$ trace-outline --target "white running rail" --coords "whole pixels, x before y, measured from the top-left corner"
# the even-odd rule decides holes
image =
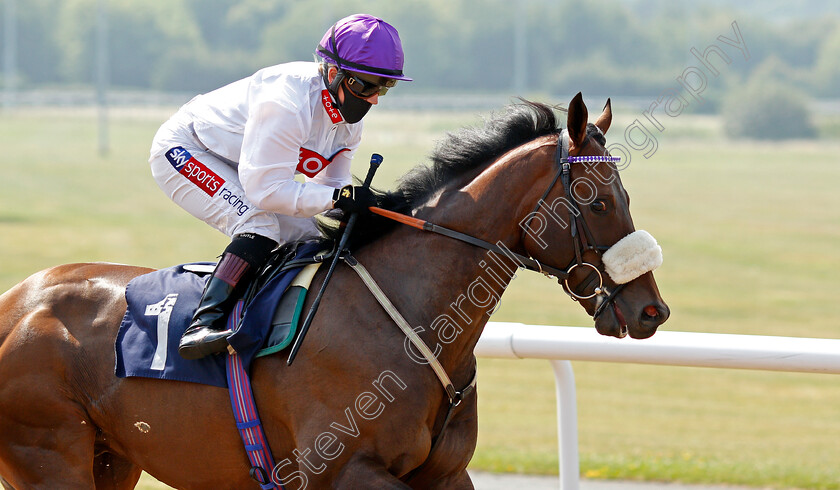
[[[563,490],[579,490],[579,464],[575,381],[570,361],[595,361],[778,371],[840,374],[840,339],[825,339],[661,331],[646,340],[618,339],[599,335],[594,328],[531,325],[518,323],[489,322],[486,327],[475,349],[476,356],[494,358],[532,358],[549,360],[554,368],[557,395],[560,484]]]

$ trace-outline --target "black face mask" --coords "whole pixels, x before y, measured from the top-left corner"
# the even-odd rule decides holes
[[[344,93],[345,97],[344,102],[337,108],[346,121],[351,124],[359,121],[364,117],[371,107],[372,104],[363,99],[359,98],[350,91],[345,88]]]
[[[345,78],[344,72],[339,71],[332,83],[327,83],[327,76],[324,72],[324,80],[334,100],[334,104],[346,122],[352,124],[360,121],[366,114],[369,110],[372,104],[354,95],[350,89],[344,88],[344,102],[340,104],[338,93],[340,87]]]

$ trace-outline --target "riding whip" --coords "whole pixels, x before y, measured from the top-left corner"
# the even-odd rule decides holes
[[[306,334],[312,322],[328,283],[345,248],[353,228],[358,218],[358,213],[354,212],[350,216],[346,225],[331,263],[324,280],[302,325],[299,336],[296,339],[288,358],[287,365],[291,365],[294,360]],[[370,166],[362,187],[369,188],[376,171],[384,158],[380,155],[375,153],[371,155]]]

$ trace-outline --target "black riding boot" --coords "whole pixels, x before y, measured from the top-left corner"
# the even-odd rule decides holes
[[[243,234],[235,236],[227,248],[207,283],[191,324],[184,333],[179,344],[179,354],[186,359],[198,359],[211,354],[224,351],[227,347],[227,338],[232,332],[226,325],[227,315],[237,296],[235,292],[239,291],[265,262],[276,244],[273,240],[254,234]]]

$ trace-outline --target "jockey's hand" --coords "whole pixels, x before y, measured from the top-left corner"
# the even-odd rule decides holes
[[[333,207],[342,210],[346,213],[368,212],[368,207],[376,205],[375,197],[367,187],[347,185],[339,189],[336,189],[333,196]]]

